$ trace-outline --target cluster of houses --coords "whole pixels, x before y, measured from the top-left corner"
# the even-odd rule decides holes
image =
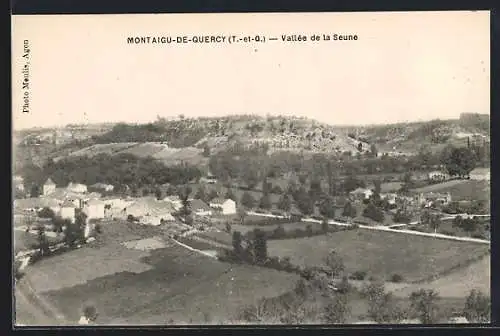
[[[408,196],[389,192],[387,193],[380,193],[381,199],[386,200],[391,205],[404,204],[417,207],[431,207],[439,205],[441,206],[449,204],[452,200],[451,193],[435,193],[431,192],[427,193],[415,193],[414,195]],[[358,188],[350,193],[351,200],[356,201],[362,201],[370,199],[375,192],[371,189],[367,188]]]
[[[87,215],[87,219],[120,218],[125,219],[131,215],[146,224],[156,225],[175,220],[173,214],[181,209],[183,205],[181,199],[177,196],[168,196],[160,200],[150,196],[135,198],[130,197],[108,196],[103,197],[101,193],[94,191],[89,193],[89,189],[93,190],[112,191],[114,186],[100,183],[88,187],[84,184],[70,183],[65,188],[58,188],[54,182],[49,178],[42,187],[42,194],[37,198],[18,199],[14,201],[14,209],[18,212],[37,214],[42,208],[50,208],[56,215],[74,222],[78,208]],[[215,198],[208,204],[198,199],[189,199],[190,209],[194,216],[207,217],[217,213],[228,215],[236,214],[236,202],[231,199]]]

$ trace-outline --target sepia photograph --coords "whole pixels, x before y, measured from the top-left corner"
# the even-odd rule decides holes
[[[12,216],[13,326],[118,326],[387,325],[487,324],[491,323],[490,271],[490,13],[486,11],[415,12],[57,15],[12,15]]]

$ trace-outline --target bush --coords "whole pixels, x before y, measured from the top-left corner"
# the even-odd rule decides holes
[[[390,279],[391,282],[398,283],[402,282],[404,279],[402,275],[398,274],[393,274]]]
[[[97,223],[95,226],[95,232],[99,234],[101,234],[103,232],[101,224]]]
[[[350,279],[355,280],[364,280],[366,278],[367,272],[365,271],[355,271],[350,277]]]
[[[481,233],[474,233],[470,236],[473,238],[480,239],[485,239],[485,236]]]
[[[440,233],[445,235],[454,236],[456,235],[455,232],[447,230],[444,230],[440,231]]]

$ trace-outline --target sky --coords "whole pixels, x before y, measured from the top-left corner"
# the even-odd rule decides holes
[[[490,32],[489,12],[465,12],[251,14],[182,14],[17,16],[13,17],[12,57],[13,129],[67,125],[73,123],[131,122],[138,123],[153,121],[157,116],[174,117],[182,114],[188,117],[240,114],[303,116],[334,125],[379,124],[408,121],[457,118],[463,112],[490,114]],[[252,36],[257,35],[279,37],[278,41],[229,44],[127,44],[127,37],[135,36],[225,35]],[[27,60],[22,57],[26,39],[29,45],[29,113],[23,113],[22,69]],[[310,41],[310,35],[357,34],[357,41]],[[296,34],[308,36],[307,42],[281,42],[281,34]]]

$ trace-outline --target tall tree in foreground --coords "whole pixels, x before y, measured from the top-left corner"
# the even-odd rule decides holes
[[[491,320],[491,298],[486,295],[480,291],[476,290],[472,290],[466,300],[464,310],[464,314],[468,321],[472,323],[489,323]]]
[[[268,256],[267,247],[267,240],[264,231],[257,229],[254,232],[254,237],[255,235],[254,241],[255,257],[257,262],[259,263],[263,263],[267,260]]]
[[[427,290],[421,289],[410,294],[411,307],[417,314],[420,320],[424,324],[434,324],[438,322],[438,307],[437,303],[440,299],[438,293],[431,289]]]
[[[325,259],[325,263],[330,270],[330,272],[332,280],[337,276],[339,276],[345,269],[345,268],[342,257],[334,250],[332,249],[329,253]]]
[[[242,239],[242,234],[238,231],[233,231],[232,238],[232,242],[233,250],[237,255],[241,255],[243,250],[242,245],[243,237]]]

